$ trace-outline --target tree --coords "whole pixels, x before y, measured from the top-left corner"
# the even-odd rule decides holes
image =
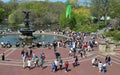
[[[112,25],[113,29],[116,29],[120,31],[120,16],[118,17],[116,17],[116,18],[112,20]]]
[[[58,24],[59,22],[60,15],[64,10],[65,12],[65,4],[61,2],[54,2],[56,3],[48,2],[40,2],[35,1],[31,2],[28,2],[20,3],[17,8],[16,10],[12,10],[10,15],[11,15],[13,16],[9,16],[9,23],[12,24],[16,24],[16,26],[22,23],[23,23],[23,18],[21,18],[25,16],[22,14],[21,14],[23,10],[32,12],[30,14],[30,21],[31,23],[29,24],[35,25],[32,27],[35,27],[39,29],[39,26],[47,27],[48,24]]]
[[[76,7],[78,3],[79,0],[67,0],[66,3],[66,4],[70,4],[74,7]]]
[[[118,17],[120,15],[119,11],[120,13],[120,0],[110,0],[110,11],[109,12],[111,17],[114,18]]]
[[[73,11],[76,15],[75,17],[77,22],[77,26],[79,27],[85,25],[85,24],[89,24],[90,12],[91,11],[87,8],[83,7],[78,7],[80,8],[74,8]]]
[[[110,10],[109,12],[110,6],[110,1],[108,0],[101,0],[102,2],[103,8],[102,8],[104,11],[103,10],[104,14],[104,22],[106,26],[107,24],[107,18],[110,13],[109,14]]]
[[[100,21],[100,19],[103,14],[103,9],[101,8],[103,8],[101,0],[91,0],[91,15],[97,17],[99,23]]]
[[[1,8],[0,9],[0,23],[4,20],[5,14],[5,9]]]
[[[76,20],[75,16],[77,16],[73,13],[75,12],[70,12],[72,13],[70,18],[66,18],[65,13],[62,14],[60,18],[60,24],[62,28],[64,28],[68,27],[72,30],[75,29],[77,23]]]

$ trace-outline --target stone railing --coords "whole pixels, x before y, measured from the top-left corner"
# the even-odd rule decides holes
[[[117,43],[115,44],[116,46],[115,50],[120,50],[120,43]]]
[[[120,50],[120,43],[107,42],[100,42],[99,45],[99,51],[102,52],[113,52],[115,50]]]
[[[103,42],[99,43],[99,51],[102,52],[106,52],[106,48],[107,44]]]

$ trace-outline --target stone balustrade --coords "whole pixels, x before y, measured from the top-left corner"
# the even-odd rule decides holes
[[[99,51],[102,52],[113,52],[115,50],[120,50],[120,43],[116,43],[118,44],[111,42],[100,42],[99,45]]]

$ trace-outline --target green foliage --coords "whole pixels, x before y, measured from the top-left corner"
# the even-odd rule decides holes
[[[5,9],[1,8],[0,9],[0,22],[4,19],[5,15]]]
[[[83,29],[82,29],[84,31],[86,27],[87,24],[89,26],[89,17],[90,17],[89,9],[86,8],[80,7],[79,8],[74,8],[74,9],[72,9],[71,18],[70,19],[65,17],[65,13],[62,14],[60,18],[60,25],[61,25],[61,27],[66,28],[66,27],[69,27],[71,29],[76,31],[81,31],[81,29],[79,29],[79,27],[83,27]],[[88,27],[88,29],[87,29],[88,31],[92,31],[91,29],[89,29],[89,27]],[[85,27],[85,28],[84,28]],[[89,29],[89,30],[88,29]],[[94,30],[93,31],[94,31]]]
[[[74,30],[77,32],[91,32],[89,33],[97,31],[96,27],[95,26],[91,26],[86,24],[87,25],[80,26],[82,27],[78,27]]]
[[[120,0],[110,0],[110,12],[109,12],[111,17],[114,18],[118,16],[120,16],[120,12],[119,14],[120,10],[119,7],[120,9]]]
[[[104,34],[109,37],[113,37],[114,35],[115,34],[119,31],[117,30],[111,30],[113,31],[105,32]]]
[[[99,22],[99,30],[100,30],[106,27],[106,25],[105,24],[101,22],[100,24]]]
[[[9,27],[13,27],[15,24],[14,14],[10,14],[8,19],[9,23]]]
[[[34,27],[37,27],[39,29],[38,27],[40,27],[40,25],[44,25],[46,26],[43,27],[47,27],[46,24],[47,25],[50,24],[48,25],[54,24],[58,24],[60,16],[60,15],[64,10],[65,12],[65,4],[64,4],[60,2],[50,3],[52,2],[38,2],[34,1],[36,2],[26,2],[19,4],[19,5],[16,10],[13,10],[9,16],[11,18],[13,18],[11,19],[13,20],[9,19],[9,23],[12,24],[16,24],[16,26],[22,23],[23,23],[24,13],[23,15],[22,11],[28,11],[32,12],[30,14],[30,20],[32,21],[30,21]],[[10,16],[11,15],[13,16]]]
[[[120,32],[118,32],[114,34],[113,39],[113,40],[120,41]]]
[[[64,28],[69,27],[72,31],[76,26],[77,21],[76,23],[75,13],[74,15],[73,11],[70,18],[66,18],[65,13],[62,14],[60,18],[60,24],[62,28]]]
[[[120,31],[116,30],[112,30],[103,34],[106,35],[108,37],[113,37],[113,40],[120,41]]]

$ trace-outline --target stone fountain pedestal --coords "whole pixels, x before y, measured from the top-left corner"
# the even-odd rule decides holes
[[[35,30],[26,28],[21,28],[20,31],[22,34],[20,36],[21,39],[34,39],[35,38],[32,33],[36,31]]]

